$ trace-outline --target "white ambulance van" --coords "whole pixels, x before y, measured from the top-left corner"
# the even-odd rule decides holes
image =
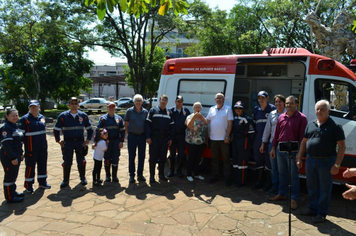
[[[300,102],[298,109],[307,116],[309,121],[316,118],[314,109],[316,101],[327,98],[331,103],[331,117],[337,122],[342,125],[345,133],[347,150],[339,174],[334,176],[334,180],[344,180],[341,173],[348,167],[356,167],[356,74],[340,63],[327,57],[310,53],[307,49],[297,48],[274,48],[259,54],[234,55],[171,59],[166,61],[162,73],[158,93],[158,97],[165,93],[169,98],[167,107],[174,106],[174,98],[178,95],[184,96],[184,105],[192,109],[193,102],[200,101],[203,106],[202,114],[206,115],[210,107],[215,105],[214,95],[220,91],[226,96],[225,103],[232,107],[235,102],[240,100],[244,103],[246,114],[251,115],[252,110],[257,104],[257,93],[261,90],[267,91],[270,96],[269,102],[273,104],[273,97],[277,94],[282,94],[286,97],[290,95],[296,96]],[[205,149],[203,157],[211,157],[211,152]],[[356,176],[346,181],[356,183]],[[300,173],[305,174],[304,166]]]

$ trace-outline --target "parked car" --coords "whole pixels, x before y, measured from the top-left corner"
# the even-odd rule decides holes
[[[117,109],[121,110],[122,109],[126,109],[131,107],[135,105],[134,104],[133,99],[130,99],[130,100],[123,102],[117,106]],[[150,106],[149,101],[148,103],[145,99],[143,102],[143,105],[142,105],[145,109],[149,109],[149,104]]]
[[[107,110],[107,106],[108,102],[106,99],[102,98],[92,98],[79,104],[81,110],[88,110],[88,112],[95,111],[99,112],[100,113],[101,111],[105,111]]]
[[[158,105],[158,98],[152,98],[152,107],[154,107]],[[150,99],[147,99],[148,102],[150,102]]]
[[[121,104],[122,103],[126,102],[130,100],[132,100],[132,98],[128,97],[123,97],[121,98],[116,101],[113,102],[117,105],[115,106],[117,106]]]
[[[0,105],[0,110],[5,110],[4,106]]]

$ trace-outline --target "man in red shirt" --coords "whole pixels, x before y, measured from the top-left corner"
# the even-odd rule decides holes
[[[284,152],[280,152],[280,142],[297,141],[301,143],[307,123],[307,117],[296,109],[299,103],[297,98],[294,96],[288,96],[285,103],[287,111],[279,116],[276,127],[274,137],[272,143],[272,148],[270,154],[272,159],[277,157],[280,184],[279,182],[278,194],[274,197],[269,198],[270,201],[274,201],[283,200],[287,199],[288,194],[289,172],[289,158],[288,153]],[[298,208],[298,204],[300,188],[299,175],[299,170],[296,163],[295,158],[296,153],[294,153],[294,160],[291,161],[291,204],[291,208],[294,210]],[[276,153],[276,146],[277,148],[277,156]]]

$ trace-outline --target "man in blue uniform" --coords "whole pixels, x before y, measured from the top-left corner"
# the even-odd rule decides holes
[[[111,182],[110,169],[110,165],[112,165],[112,182],[118,182],[119,180],[117,176],[119,158],[120,154],[120,150],[123,146],[125,135],[125,130],[123,120],[119,115],[115,114],[115,109],[116,107],[114,102],[109,102],[107,106],[108,113],[100,117],[97,126],[97,131],[100,128],[105,128],[108,132],[108,138],[109,142],[107,150],[104,155],[104,163],[106,175],[106,182]],[[95,136],[94,141],[99,137],[97,132]]]
[[[69,104],[70,110],[61,113],[58,117],[53,131],[57,143],[59,143],[61,147],[63,155],[63,161],[62,165],[63,169],[63,181],[60,186],[62,188],[68,186],[69,182],[70,172],[73,160],[73,153],[75,150],[78,170],[80,176],[81,184],[86,186],[87,182],[85,176],[85,167],[86,163],[85,156],[86,154],[85,149],[90,142],[92,137],[93,131],[90,120],[86,113],[78,110],[79,105],[77,97],[70,97]],[[84,142],[84,130],[88,131],[87,132],[87,138]],[[64,140],[60,140],[60,132],[62,132],[64,136]]]
[[[24,133],[25,159],[26,168],[25,177],[25,181],[24,185],[27,193],[32,193],[35,174],[35,167],[37,162],[37,179],[39,184],[39,188],[48,189],[52,187],[46,183],[47,176],[47,160],[48,156],[47,147],[46,130],[46,126],[45,119],[43,115],[39,113],[40,106],[38,100],[31,100],[29,106],[29,112],[22,117],[19,122],[19,129]]]
[[[252,188],[257,189],[264,187],[263,179],[267,179],[267,183],[264,189],[268,190],[272,187],[271,178],[271,165],[268,153],[267,146],[265,152],[260,152],[260,148],[262,141],[263,132],[266,125],[267,119],[270,112],[277,108],[273,105],[268,103],[269,96],[266,91],[260,91],[257,96],[259,105],[254,108],[252,113],[255,124],[255,138],[253,147],[254,157],[256,165],[257,176],[257,180],[255,184]]]
[[[233,138],[232,145],[232,149],[233,167],[235,178],[235,185],[238,187],[245,186],[247,179],[247,170],[248,166],[249,154],[253,138],[254,130],[253,124],[253,120],[248,116],[244,112],[244,104],[239,100],[234,106],[236,115],[234,118],[232,130]]]
[[[181,171],[183,163],[186,157],[185,154],[185,133],[186,127],[185,123],[186,119],[190,114],[189,109],[183,106],[183,98],[181,95],[177,95],[175,102],[176,106],[172,107],[171,110],[175,126],[175,136],[172,143],[170,147],[170,158],[169,156],[170,164],[170,169],[167,175],[169,177],[174,176],[175,165],[176,161],[176,156],[177,158],[177,173],[178,177],[184,177]],[[176,154],[178,151],[178,157]]]
[[[174,135],[174,122],[170,110],[165,108],[168,102],[168,95],[162,95],[159,100],[159,106],[151,108],[147,117],[146,122],[145,129],[146,141],[149,145],[149,150],[150,156],[149,160],[150,172],[150,183],[156,183],[154,176],[155,176],[155,169],[156,163],[158,163],[159,171],[159,179],[164,181],[168,181],[164,174],[164,166],[167,158],[167,154],[168,146],[171,146]]]

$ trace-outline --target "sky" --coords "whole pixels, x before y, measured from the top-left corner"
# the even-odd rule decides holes
[[[88,58],[93,61],[97,65],[115,65],[115,62],[122,61],[124,60],[121,58],[115,57],[111,57],[111,55],[100,47],[97,47],[95,51],[90,50],[88,54]],[[236,0],[205,0],[205,1],[210,7],[210,8],[214,9],[217,5],[219,9],[228,11],[235,6],[236,2]]]

